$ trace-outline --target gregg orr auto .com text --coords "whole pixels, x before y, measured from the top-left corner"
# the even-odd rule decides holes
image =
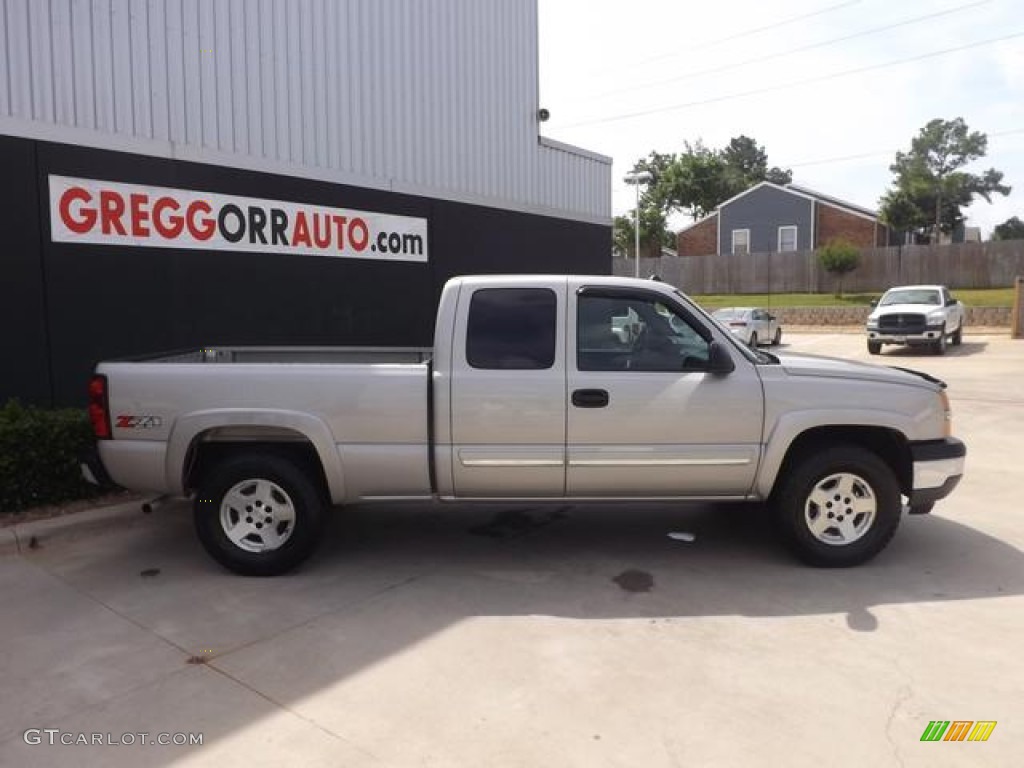
[[[54,242],[85,243],[216,250],[235,250],[410,261],[427,261],[427,223],[425,219],[378,213],[169,188],[50,176],[51,233]]]

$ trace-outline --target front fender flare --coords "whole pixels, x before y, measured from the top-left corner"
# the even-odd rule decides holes
[[[917,431],[919,424],[904,414],[888,411],[851,409],[829,409],[825,410],[808,410],[788,413],[779,417],[766,442],[755,485],[756,494],[760,498],[768,498],[775,485],[780,470],[791,447],[800,436],[812,429],[832,428],[876,428],[898,433],[906,439]]]

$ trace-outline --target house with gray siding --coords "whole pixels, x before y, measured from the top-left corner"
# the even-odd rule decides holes
[[[862,248],[888,245],[891,236],[888,227],[879,221],[875,211],[793,184],[783,186],[764,181],[720,204],[711,214],[679,232],[678,237],[678,251],[681,256],[742,253],[765,253],[815,249],[835,238],[842,238]]]

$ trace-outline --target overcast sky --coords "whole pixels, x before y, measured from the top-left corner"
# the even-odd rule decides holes
[[[1021,0],[789,0],[785,4],[760,0],[539,0],[541,105],[552,112],[542,134],[613,157],[613,214],[632,210],[634,190],[621,181],[636,160],[652,151],[679,152],[687,139],[719,148],[741,133],[752,137],[767,149],[769,164],[792,168],[795,182],[873,209],[893,178],[888,168],[896,151],[909,149],[911,139],[930,119],[963,117],[971,129],[989,134],[988,155],[970,169],[999,168],[1014,191],[1009,197],[994,197],[991,206],[980,199],[968,210],[969,224],[981,226],[986,238],[995,225],[1014,215],[1024,217],[1024,12]]]

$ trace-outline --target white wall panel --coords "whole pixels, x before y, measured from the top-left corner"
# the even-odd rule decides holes
[[[102,85],[111,89],[113,94],[114,131],[134,135],[145,135],[135,131],[134,116],[134,106],[133,75],[131,55],[131,21],[130,0],[111,0],[109,35],[112,58],[112,83]]]
[[[54,95],[54,122],[66,125],[75,125],[75,98],[72,38],[71,31],[71,3],[57,3],[50,8],[51,14],[50,22],[52,45],[53,85]]]
[[[145,137],[153,137],[152,105],[154,101],[150,82],[150,50],[148,12],[148,7],[145,0],[129,0],[128,4],[130,60],[131,73],[131,97],[133,128],[133,134]]]
[[[62,125],[104,135],[82,134],[82,142],[137,149],[150,140],[165,154],[273,170],[527,210],[539,209],[602,222],[610,218],[610,160],[538,138],[537,0],[0,0],[0,117],[44,125]]]
[[[116,130],[113,83],[113,58],[111,24],[111,10],[109,0],[92,0],[90,16],[94,75],[93,82],[96,119],[95,129],[108,133]]]
[[[29,120],[33,119],[31,101],[31,68],[29,64],[29,33],[28,0],[5,0],[6,48],[8,67],[6,80],[9,94],[7,108],[9,116]]]
[[[91,129],[96,128],[94,77],[94,66],[95,56],[93,48],[92,21],[92,9],[90,0],[73,0],[70,5],[70,54],[71,58],[74,113],[72,124]]]
[[[167,97],[167,128],[169,141],[181,143],[186,142],[186,117],[187,111],[185,91],[186,77],[184,67],[183,49],[184,37],[182,4],[181,0],[167,0],[164,15],[166,27],[166,40],[165,45]]]
[[[30,2],[28,6],[29,30],[30,65],[32,70],[31,89],[32,119],[44,122],[55,122],[54,103],[54,74],[52,64],[52,32],[49,4],[44,2]]]

